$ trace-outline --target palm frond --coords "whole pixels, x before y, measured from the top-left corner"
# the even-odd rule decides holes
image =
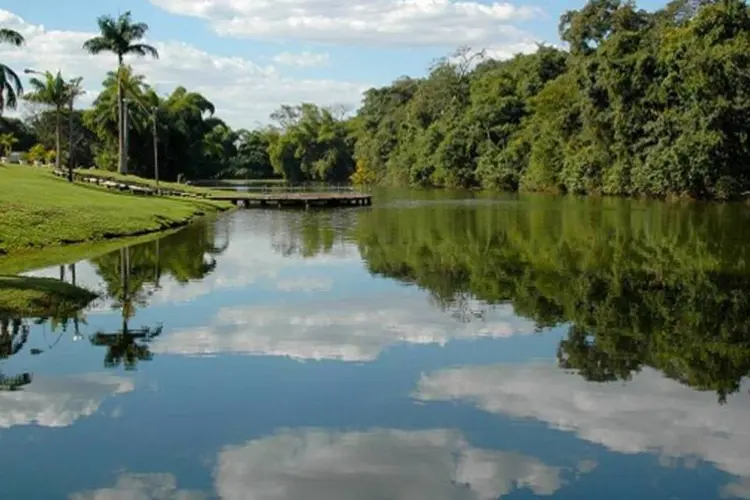
[[[69,98],[68,85],[59,71],[55,74],[46,71],[44,79],[36,78],[30,78],[30,86],[34,91],[25,95],[24,99],[30,102],[51,105],[59,107],[67,104]]]
[[[22,83],[18,75],[9,67],[0,63],[0,79],[5,82],[12,86],[16,94],[23,94],[23,88]]]
[[[144,37],[149,28],[148,24],[143,22],[135,23],[127,25],[127,35],[130,40],[138,40]]]
[[[6,80],[0,79],[0,113],[6,109],[15,109],[17,106],[17,94],[11,85]]]
[[[4,28],[0,28],[0,43],[8,43],[17,47],[24,45],[25,41],[24,37],[16,31],[9,29]]]
[[[102,37],[107,38],[112,38],[112,35],[116,34],[118,30],[118,22],[112,16],[108,15],[103,15],[97,18],[97,24]]]
[[[144,57],[145,56],[150,56],[155,59],[159,59],[159,54],[157,49],[150,45],[146,44],[135,44],[130,46],[128,52]]]
[[[113,47],[111,41],[107,38],[103,36],[98,36],[88,40],[84,42],[83,49],[90,53],[94,55],[107,51],[111,51]]]

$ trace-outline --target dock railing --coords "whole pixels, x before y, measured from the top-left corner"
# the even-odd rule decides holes
[[[213,186],[210,189],[237,192],[262,193],[302,193],[306,192],[329,193],[341,193],[356,192],[360,189],[351,185],[308,184],[302,184],[298,185],[239,185],[231,186],[227,185]]]

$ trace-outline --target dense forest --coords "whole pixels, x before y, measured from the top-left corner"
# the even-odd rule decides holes
[[[750,12],[744,0],[675,0],[656,12],[641,11],[633,2],[618,0],[591,0],[580,9],[563,13],[558,30],[566,49],[541,45],[536,52],[501,61],[485,58],[482,52],[464,48],[433,64],[424,78],[401,77],[386,87],[369,89],[354,116],[308,103],[283,106],[271,115],[272,125],[256,130],[233,130],[214,115],[213,105],[203,96],[180,87],[167,97],[157,96],[142,77],[125,68],[125,93],[132,101],[132,133],[128,154],[130,171],[147,177],[153,172],[153,126],[156,122],[164,178],[257,178],[282,177],[291,182],[318,181],[372,184],[460,187],[638,196],[729,199],[750,191]],[[116,73],[112,73],[92,109],[74,112],[74,118],[62,122],[77,128],[74,154],[79,164],[114,169],[117,163]],[[51,110],[21,124],[6,119],[3,127],[27,147],[38,141],[51,149],[55,140],[55,111]]]
[[[509,61],[483,61],[472,66],[471,54],[464,51],[436,65],[425,80],[401,78],[388,87],[369,91],[357,116],[360,131],[355,153],[361,169],[381,182],[603,194],[728,198],[750,189],[750,174],[750,17],[746,3],[740,0],[682,0],[669,3],[664,9],[651,13],[637,9],[633,3],[616,0],[593,0],[580,10],[567,12],[561,17],[559,33],[570,51],[541,46],[535,54],[520,55]]]

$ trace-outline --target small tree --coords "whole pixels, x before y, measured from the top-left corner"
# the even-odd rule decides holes
[[[5,133],[0,135],[0,147],[2,150],[3,156],[7,157],[11,154],[13,146],[19,141],[12,133]]]
[[[53,164],[55,161],[57,156],[55,150],[47,150],[45,154],[46,163],[49,164]]]
[[[35,144],[29,151],[27,155],[28,161],[32,163],[38,162],[42,162],[46,160],[46,155],[47,151],[45,147],[41,144]]]
[[[375,172],[367,166],[365,162],[361,159],[356,162],[356,169],[354,173],[350,177],[351,182],[355,185],[366,185],[375,184],[377,180],[377,176]]]

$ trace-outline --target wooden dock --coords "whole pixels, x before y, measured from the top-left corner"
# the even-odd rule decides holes
[[[372,202],[372,195],[368,193],[362,193],[350,188],[338,188],[328,191],[323,190],[317,191],[299,190],[295,188],[266,188],[250,191],[228,190],[183,191],[162,187],[158,191],[154,186],[140,183],[111,180],[95,175],[88,174],[84,172],[74,172],[74,176],[77,181],[96,185],[110,189],[127,192],[137,195],[154,195],[187,197],[228,202],[247,208],[255,207],[268,208],[330,208],[337,207],[370,206]],[[66,177],[68,172],[55,170],[54,174],[60,177]]]
[[[359,206],[369,206],[372,202],[372,195],[354,192],[301,192],[255,193],[237,192],[210,196],[209,199],[217,201],[228,201],[245,208],[256,207],[264,208],[268,207],[285,208],[325,208]]]

